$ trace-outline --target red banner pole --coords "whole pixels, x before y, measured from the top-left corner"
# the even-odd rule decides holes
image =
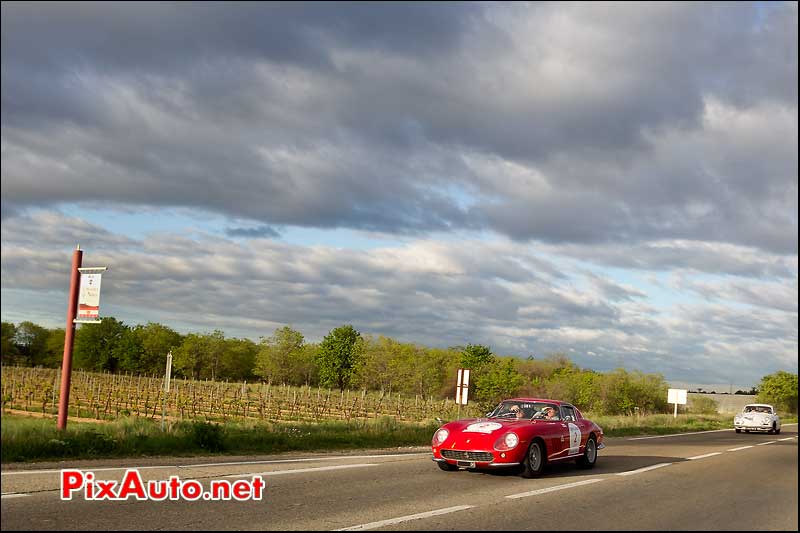
[[[69,296],[65,334],[65,341],[62,366],[58,419],[57,426],[59,430],[65,430],[67,423],[70,387],[75,325],[74,320],[77,316],[80,276],[79,272],[82,262],[82,252],[78,246],[73,254]]]

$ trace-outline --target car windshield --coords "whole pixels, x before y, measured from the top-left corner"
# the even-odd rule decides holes
[[[752,412],[770,413],[770,408],[765,406],[755,406],[749,405],[751,406],[746,406],[744,410],[745,413]]]
[[[510,401],[503,401],[492,412],[488,414],[488,418],[518,419],[522,420],[537,419],[558,419],[558,406],[552,403],[540,402]]]

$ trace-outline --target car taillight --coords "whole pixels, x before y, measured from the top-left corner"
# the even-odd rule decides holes
[[[442,444],[446,440],[449,435],[449,431],[445,428],[441,428],[436,431],[433,437],[432,442],[432,446],[438,446]]]
[[[516,447],[519,443],[519,438],[514,432],[510,432],[505,434],[498,438],[494,445],[494,449],[498,451],[507,451],[512,449]]]

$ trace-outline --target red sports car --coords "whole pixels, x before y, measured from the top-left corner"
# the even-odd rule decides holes
[[[538,477],[547,462],[575,460],[581,467],[590,468],[595,465],[598,450],[604,448],[602,428],[582,416],[581,412],[573,405],[560,401],[544,399],[518,398],[503,401],[485,418],[459,420],[445,424],[435,432],[432,441],[433,459],[442,470],[453,471],[459,468],[485,468],[520,467],[523,477]]]

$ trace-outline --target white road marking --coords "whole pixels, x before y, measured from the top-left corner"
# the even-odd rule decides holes
[[[337,531],[341,531],[364,530],[377,528],[396,524],[408,521],[447,514],[472,508],[474,506],[466,505],[458,506],[446,508],[390,519],[344,528],[334,530]]]
[[[713,430],[694,432],[690,432],[674,434],[651,436],[641,437],[637,437],[626,439],[630,441],[650,439],[670,437],[686,435],[690,435],[707,433],[729,431],[733,431],[733,427],[728,429]],[[789,423],[787,424],[781,424],[784,426],[796,425],[799,423]]]
[[[696,460],[713,456],[720,455],[723,453],[721,452],[713,452],[706,454],[687,458],[689,459],[687,460]]]
[[[270,471],[266,472],[241,474],[222,476],[224,478],[236,478],[260,476],[270,476],[314,472],[335,470],[364,467],[377,466],[377,463],[371,463],[367,464],[353,464],[322,467],[301,469]]]
[[[516,494],[505,496],[505,498],[512,499],[527,497],[551,492],[575,487],[602,481],[602,479],[591,479],[587,480],[559,485],[552,487]]]
[[[625,476],[638,474],[644,472],[655,469],[671,465],[673,463],[661,463],[641,468],[636,470],[619,473],[616,474],[620,476]]]
[[[1,495],[0,494],[0,499],[11,499],[30,496],[29,494],[19,493],[5,493]]]
[[[142,470],[149,469],[166,469],[175,468],[184,469],[214,467],[263,464],[273,464],[302,462],[329,461],[350,459],[381,458],[426,455],[430,455],[430,451],[421,453],[394,454],[374,455],[362,455],[327,457],[274,460],[230,462],[199,464],[179,465],[144,466],[140,467],[133,466],[117,467],[95,468],[88,467],[84,468],[78,468],[78,470],[97,472],[108,471],[134,469]],[[21,471],[2,472],[2,476],[11,475],[24,475],[41,474],[60,473],[62,470],[27,470]]]
[[[784,441],[791,440],[796,437],[790,437],[786,438],[778,439],[778,441]]]
[[[715,432],[729,431],[733,431],[732,427],[731,429],[725,429],[704,431],[694,432],[690,432],[674,434],[660,435],[654,436],[638,437],[626,439],[630,441],[650,439],[662,438],[678,436],[699,434]]]
[[[238,465],[265,464],[271,464],[297,462],[330,461],[334,460],[355,459],[389,458],[398,457],[423,455],[431,455],[431,452],[421,452],[419,453],[389,454],[377,455],[357,455],[330,457],[304,458],[298,459],[269,460],[257,461],[232,462],[220,463],[214,463],[191,465],[182,465],[178,468],[193,468]]]
[[[746,449],[751,448],[754,446],[752,445],[747,445],[749,446],[744,446],[726,450],[729,452],[733,452]]]
[[[77,470],[97,472],[102,471],[110,471],[119,470],[136,469],[140,470],[149,469],[157,469],[176,468],[173,466],[151,466],[139,467],[132,466],[128,467],[119,467],[97,468],[93,468],[89,467],[85,468],[77,468]],[[57,470],[30,470],[20,471],[2,472],[2,476],[11,475],[21,475],[42,474],[61,473],[61,469]]]
[[[776,442],[778,441],[766,441],[768,442],[763,442],[756,445],[759,446],[771,444]]]

